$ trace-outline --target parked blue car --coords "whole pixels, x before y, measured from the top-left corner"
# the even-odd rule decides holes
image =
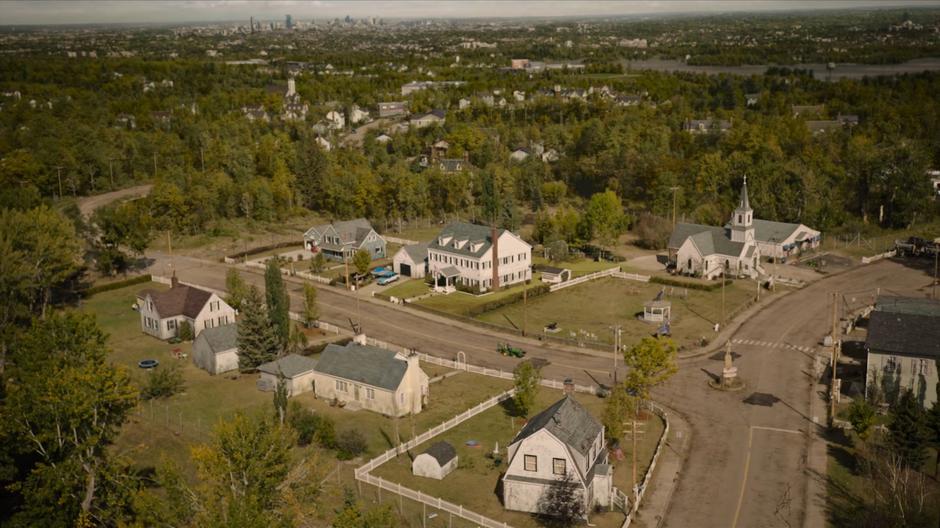
[[[377,281],[379,285],[383,286],[398,280],[399,276],[398,274],[393,273],[390,275],[384,276]]]

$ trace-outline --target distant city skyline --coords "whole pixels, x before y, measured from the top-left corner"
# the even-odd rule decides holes
[[[194,22],[228,22],[253,17],[257,20],[284,20],[285,15],[291,14],[294,21],[350,17],[357,18],[373,17],[390,19],[411,18],[581,17],[597,16],[666,15],[688,13],[767,12],[869,8],[940,7],[940,0],[759,0],[746,2],[739,0],[635,0],[613,1],[594,0],[574,1],[439,1],[410,0],[390,1],[284,0],[177,0],[155,1],[129,0],[121,1],[99,0],[1,0],[0,5],[0,25],[13,25],[139,23],[174,24]]]

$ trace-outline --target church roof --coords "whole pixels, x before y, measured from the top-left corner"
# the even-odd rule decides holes
[[[721,227],[692,224],[678,223],[670,238],[668,247],[677,249],[684,243],[686,239],[691,238],[703,256],[715,254],[738,257],[742,254],[745,244],[741,242],[734,242],[729,238],[727,230]]]
[[[751,209],[749,202],[747,190],[746,176],[744,182],[742,188],[740,204],[738,210],[746,211]]]

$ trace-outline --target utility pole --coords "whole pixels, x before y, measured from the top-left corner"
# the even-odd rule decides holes
[[[620,346],[622,330],[622,326],[619,325],[609,327],[614,335],[613,360],[613,374],[614,386],[617,382],[617,357],[620,351],[621,346]]]
[[[634,417],[632,423],[632,485],[634,493],[634,500],[636,499],[636,495],[638,491],[637,480],[637,420],[639,409],[639,397],[638,395],[634,398],[635,402],[635,408]]]
[[[203,173],[205,173],[205,168],[204,151],[204,147],[200,147],[200,151],[201,167]]]
[[[350,288],[349,273],[348,260],[348,256],[344,246],[342,249],[343,253],[343,257],[346,289],[349,290]]]
[[[680,186],[673,186],[670,188],[673,192],[673,228],[675,228],[677,221],[677,190],[680,189]]]
[[[523,281],[523,318],[522,335],[526,337],[527,323],[527,297],[528,283],[525,281]]]
[[[57,171],[58,184],[59,194],[59,199],[61,199],[63,195],[62,185],[61,174],[61,169],[65,167],[62,166],[54,166]]]
[[[935,244],[934,247],[935,261],[934,280],[932,288],[932,298],[937,300],[937,293],[936,293],[938,278],[938,258],[940,258],[940,244]]]
[[[157,169],[157,155],[155,151],[153,154],[153,176],[156,177]]]
[[[725,322],[725,291],[726,275],[728,268],[727,266],[724,266],[723,271],[721,277],[721,306],[720,329],[723,329]]]

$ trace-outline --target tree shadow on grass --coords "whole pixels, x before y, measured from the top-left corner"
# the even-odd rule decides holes
[[[510,417],[517,418],[526,418],[517,404],[514,398],[507,398],[499,403],[503,410],[505,415]]]

